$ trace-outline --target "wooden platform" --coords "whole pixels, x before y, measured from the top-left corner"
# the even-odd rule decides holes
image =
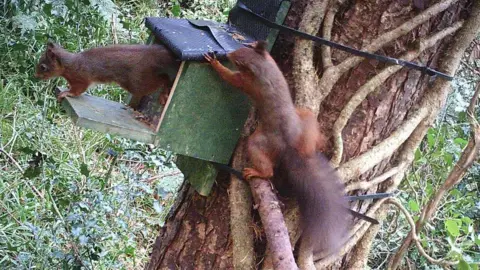
[[[148,143],[154,143],[156,135],[154,129],[136,119],[133,110],[127,106],[116,102],[93,96],[87,94],[83,94],[78,97],[67,97],[62,101],[62,105],[72,119],[75,125],[86,128],[143,142]],[[65,91],[66,89],[57,88],[55,92]]]

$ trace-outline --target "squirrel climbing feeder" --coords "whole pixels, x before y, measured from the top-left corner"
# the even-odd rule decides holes
[[[177,165],[200,194],[207,195],[216,176],[216,169],[210,162],[228,164],[237,142],[251,107],[247,98],[242,92],[223,81],[203,58],[204,53],[214,52],[219,60],[226,66],[231,66],[225,58],[228,53],[256,40],[267,40],[271,48],[276,39],[278,32],[267,27],[238,5],[242,4],[252,11],[273,22],[282,24],[290,5],[289,1],[274,0],[268,1],[244,0],[230,11],[228,23],[224,24],[209,21],[166,18],[146,18],[145,22],[147,27],[151,32],[148,42],[163,44],[173,52],[181,63],[177,73],[172,75],[174,79],[167,102],[163,107],[156,102],[160,91],[142,99],[139,111],[152,121],[148,125],[137,120],[134,112],[123,104],[88,95],[64,99],[62,104],[71,116],[76,125],[95,130],[156,145],[177,154]]]

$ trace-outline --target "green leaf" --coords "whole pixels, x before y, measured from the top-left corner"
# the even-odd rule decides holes
[[[180,16],[181,10],[181,9],[180,5],[175,5],[173,6],[171,11],[173,15],[177,17]]]
[[[451,154],[445,153],[444,155],[444,159],[447,165],[451,166],[453,163],[453,156]]]
[[[419,211],[419,207],[418,203],[414,200],[410,200],[408,203],[409,207],[411,211],[417,212]]]
[[[422,151],[421,153],[420,149],[417,148],[415,152],[415,161],[419,161],[422,157]]]
[[[460,260],[458,265],[457,268],[459,270],[469,270],[471,269],[468,263],[463,260]]]
[[[460,229],[458,225],[457,220],[450,219],[445,221],[445,226],[447,230],[451,236],[455,237],[459,236],[460,232]]]
[[[135,255],[135,248],[131,246],[127,246],[125,249],[125,251],[124,251],[126,255],[133,256]]]
[[[47,16],[51,16],[52,15],[51,10],[52,12],[52,4],[43,4],[43,10]]]
[[[28,147],[22,147],[18,149],[20,151],[26,154],[33,154],[37,152],[37,151],[32,149]]]
[[[454,141],[454,143],[458,145],[462,148],[466,146],[468,143],[468,141],[462,138],[455,138]]]
[[[88,169],[87,165],[84,163],[82,163],[80,167],[80,170],[81,174],[87,177],[89,176],[90,171]]]
[[[468,225],[472,224],[472,220],[468,217],[464,216],[466,217],[462,217],[462,222],[467,225]]]
[[[24,172],[23,176],[29,179],[35,178],[41,174],[41,167],[35,166],[36,167],[29,166]]]
[[[435,144],[435,134],[431,133],[429,129],[429,131],[427,135],[427,140],[429,147],[433,147]]]

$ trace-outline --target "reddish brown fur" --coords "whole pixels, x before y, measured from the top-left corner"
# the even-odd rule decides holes
[[[59,101],[68,96],[80,96],[93,83],[116,83],[132,94],[132,99],[129,105],[135,108],[143,96],[151,94],[160,88],[164,89],[158,100],[163,104],[168,96],[171,80],[167,73],[174,73],[178,68],[179,64],[172,53],[162,45],[118,45],[95,48],[79,53],[70,53],[57,44],[48,43],[47,49],[40,59],[36,69],[36,78],[47,79],[55,77],[64,77],[70,85],[69,91],[62,92],[58,97]]]
[[[254,177],[269,178],[280,171],[285,173],[288,182],[292,187],[298,198],[303,217],[303,223],[305,227],[306,239],[316,239],[309,243],[315,250],[332,251],[337,248],[340,241],[345,235],[347,230],[346,203],[343,194],[343,187],[335,173],[318,151],[324,145],[325,139],[320,132],[318,123],[313,113],[306,109],[296,109],[293,103],[286,80],[273,59],[265,49],[263,43],[259,43],[253,48],[242,48],[228,54],[228,59],[238,67],[238,72],[231,71],[215,59],[207,55],[206,59],[224,80],[241,89],[252,99],[258,111],[259,125],[254,133],[248,138],[247,151],[252,167],[243,169],[244,178],[248,180]],[[282,181],[282,174],[274,176]]]

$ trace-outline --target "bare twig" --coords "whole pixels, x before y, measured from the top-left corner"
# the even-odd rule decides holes
[[[425,251],[422,246],[419,238],[416,233],[415,226],[416,228],[415,223],[412,217],[409,213],[403,206],[401,203],[394,198],[387,198],[386,203],[395,205],[405,216],[408,222],[411,227],[412,238],[415,243],[417,248],[421,255],[427,259],[430,263],[443,266],[455,265],[458,264],[458,261],[448,261],[441,259],[435,259],[428,255]]]
[[[258,178],[254,178],[249,181],[255,204],[258,206],[258,210],[265,232],[267,240],[272,256],[273,265],[274,269],[282,269],[289,270],[298,268],[294,259],[289,237],[280,207],[280,204],[276,196],[273,192],[270,182],[266,180]]]
[[[334,145],[334,154],[330,162],[336,167],[340,164],[343,152],[343,148],[342,131],[355,110],[363,101],[366,97],[386,81],[391,76],[404,67],[396,65],[387,67],[371,79],[361,87],[358,90],[341,111],[340,115],[336,121],[333,128],[333,138],[335,138]],[[417,49],[406,53],[399,58],[404,60],[410,61],[416,58],[425,50],[433,46],[442,39],[458,30],[463,24],[462,20],[449,27],[444,29],[420,42],[420,43]]]

